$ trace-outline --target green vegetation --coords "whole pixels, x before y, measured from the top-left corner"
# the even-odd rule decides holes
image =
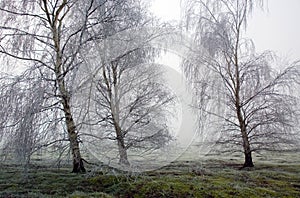
[[[255,164],[255,168],[239,169],[243,164],[235,159],[215,159],[211,157],[201,162],[195,161],[186,161],[180,160],[158,170],[137,174],[124,174],[113,172],[104,174],[99,171],[94,171],[83,174],[76,174],[70,173],[70,167],[58,169],[43,167],[31,167],[26,175],[21,169],[16,166],[10,165],[3,165],[0,174],[0,197],[68,197],[72,198],[95,197],[184,197],[300,197],[300,163],[292,163],[288,160],[276,159],[272,162],[268,160],[264,160],[260,159],[261,163]]]

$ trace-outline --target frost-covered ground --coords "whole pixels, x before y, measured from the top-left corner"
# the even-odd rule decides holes
[[[170,163],[166,166],[159,169],[140,173],[131,173],[119,171],[108,167],[105,168],[92,165],[87,165],[88,172],[85,174],[72,174],[70,165],[59,168],[49,167],[49,164],[42,164],[39,160],[39,165],[33,164],[27,173],[23,168],[12,164],[2,164],[0,172],[0,197],[300,197],[300,167],[299,152],[269,153],[254,156],[255,167],[253,168],[240,170],[243,160],[241,155],[230,155],[222,156],[214,154],[203,156],[201,160],[195,158],[193,153],[188,153],[175,161]]]

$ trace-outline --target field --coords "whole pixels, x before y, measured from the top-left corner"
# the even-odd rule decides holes
[[[240,169],[242,162],[242,156],[236,155],[231,155],[224,157],[217,155],[212,155],[206,156],[201,160],[193,160],[185,156],[170,164],[157,170],[140,173],[132,173],[122,172],[106,167],[87,166],[88,172],[85,174],[76,174],[70,173],[71,167],[53,168],[53,167],[38,165],[32,165],[26,173],[20,166],[9,164],[1,164],[0,177],[0,197],[71,197],[75,198],[90,197],[173,197],[282,197],[300,197],[300,164],[299,153],[269,153],[262,155],[256,155],[254,159],[256,167],[247,169]]]

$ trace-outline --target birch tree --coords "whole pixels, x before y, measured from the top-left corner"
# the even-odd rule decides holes
[[[1,80],[0,96],[2,113],[1,112],[0,138],[2,141],[2,155],[8,158],[14,157],[16,159],[16,163],[23,165],[28,168],[32,154],[45,145],[51,145],[62,137],[58,134],[54,135],[51,131],[55,128],[56,123],[54,115],[55,115],[54,111],[47,107],[47,101],[45,98],[47,90],[47,84],[32,76],[33,74],[28,73],[15,78],[8,76],[3,77]]]
[[[191,81],[195,90],[197,107],[201,115],[200,120],[208,116],[210,117],[210,121],[219,120],[219,122],[214,122],[214,127],[220,131],[221,135],[219,142],[236,144],[242,148],[245,159],[243,167],[253,167],[252,152],[262,149],[274,149],[275,147],[292,144],[295,139],[295,128],[298,116],[296,110],[297,100],[290,92],[295,76],[298,72],[294,64],[288,65],[281,65],[280,71],[276,70],[272,53],[266,52],[259,54],[255,53],[253,41],[244,37],[249,14],[253,8],[258,2],[249,0],[209,1],[194,1],[192,0],[187,3],[187,10],[188,26],[195,29],[195,42],[202,47],[203,50],[191,52],[191,59],[184,62],[184,70]],[[220,111],[212,111],[215,107]],[[235,148],[231,146],[231,151]]]
[[[145,150],[152,149],[156,149],[162,147],[169,142],[172,138],[167,126],[167,121],[168,111],[168,106],[170,106],[172,101],[172,96],[161,80],[162,76],[160,72],[160,68],[154,65],[146,64],[145,60],[149,56],[146,49],[137,49],[127,53],[123,56],[116,59],[104,65],[96,79],[96,92],[95,97],[97,116],[99,120],[103,120],[100,125],[104,133],[102,136],[107,137],[107,139],[116,141],[118,146],[119,158],[119,163],[123,165],[129,165],[127,150],[132,148]]]
[[[30,112],[27,116],[28,119],[25,118],[25,114],[27,114],[25,104],[24,106],[20,105],[23,104],[26,97],[25,93],[23,92],[24,88],[21,88],[20,84],[16,83],[12,83],[10,86],[5,85],[2,80],[1,99],[2,114],[1,133],[1,139],[6,138],[10,140],[5,142],[3,150],[13,150],[15,157],[21,164],[25,163],[25,164],[29,161],[30,155],[30,149],[33,144],[32,139],[32,135],[33,129],[25,127],[26,123],[35,125],[29,122],[32,120],[30,118]],[[17,144],[19,146],[13,146]],[[3,155],[7,155],[5,152]],[[12,155],[12,153],[9,154]]]
[[[11,1],[5,0],[0,0],[0,10],[2,18],[2,24],[0,28],[0,52],[3,56],[28,62],[29,67],[38,71],[42,80],[47,82],[51,89],[47,97],[54,101],[52,108],[57,108],[61,110],[63,115],[73,160],[73,172],[85,172],[85,170],[79,146],[78,131],[75,121],[72,106],[72,95],[76,90],[72,86],[78,69],[82,62],[80,55],[80,51],[86,49],[91,41],[103,39],[108,36],[107,32],[111,34],[135,25],[129,19],[138,18],[141,11],[138,2],[116,0],[118,1],[96,1],[92,0],[86,1],[58,0]],[[107,31],[110,23],[118,24],[111,27],[110,31]]]

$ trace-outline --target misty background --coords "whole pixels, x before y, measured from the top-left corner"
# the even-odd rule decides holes
[[[265,50],[273,50],[277,55],[287,59],[295,60],[300,58],[300,28],[299,24],[300,14],[299,10],[300,8],[300,0],[271,0],[266,2],[267,6],[266,10],[261,10],[260,8],[256,8],[248,21],[247,33],[247,37],[251,38],[255,44],[257,52],[261,52]],[[154,0],[152,6],[153,13],[162,19],[166,21],[178,20],[183,17],[180,8],[181,4],[181,0]]]

